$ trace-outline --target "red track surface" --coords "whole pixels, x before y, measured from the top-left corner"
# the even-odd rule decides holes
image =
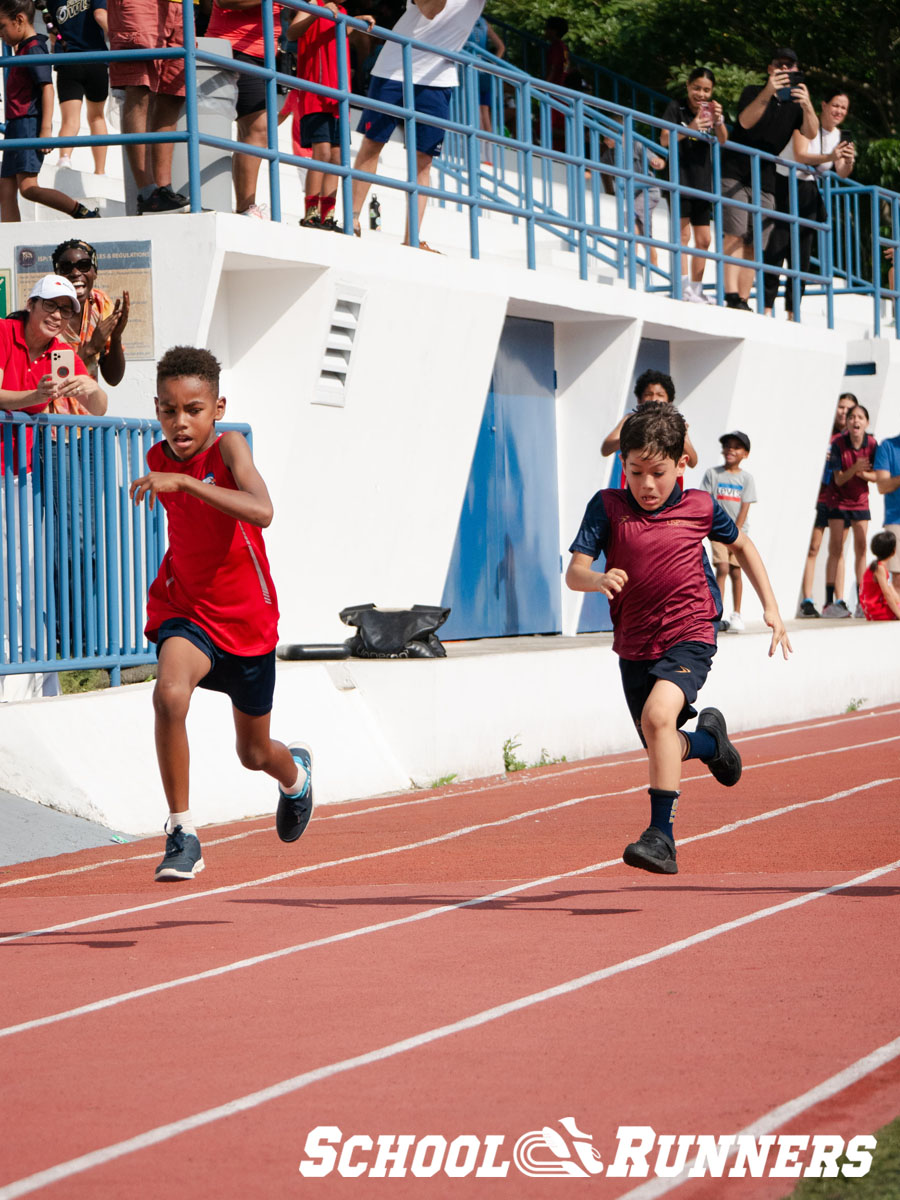
[[[151,880],[162,846],[155,841],[68,855],[0,871],[2,989],[0,1019],[4,1123],[0,1200],[26,1194],[73,1200],[267,1197],[516,1197],[675,1195],[680,1200],[783,1197],[794,1179],[531,1178],[511,1164],[506,1178],[356,1178],[300,1176],[307,1135],[316,1126],[335,1125],[349,1135],[504,1136],[497,1161],[511,1161],[518,1138],[572,1116],[610,1166],[620,1125],[648,1125],[661,1135],[727,1135],[743,1131],[852,1136],[871,1132],[900,1114],[897,904],[900,870],[897,800],[900,795],[900,708],[891,708],[740,737],[746,774],[732,791],[719,787],[700,764],[688,763],[676,828],[681,874],[673,878],[636,873],[620,863],[621,849],[647,824],[646,767],[641,754],[550,767],[507,778],[319,810],[300,844],[283,847],[266,820],[202,831],[207,871],[190,884],[162,887]],[[895,1041],[878,1063],[859,1061]],[[534,1159],[558,1164],[545,1145]],[[821,1094],[806,1094],[847,1071]]]

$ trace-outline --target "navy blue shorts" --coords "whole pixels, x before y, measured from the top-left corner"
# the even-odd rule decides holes
[[[185,618],[172,618],[161,623],[156,635],[156,649],[157,657],[164,641],[170,637],[183,637],[198,648],[211,660],[211,670],[197,685],[203,688],[224,693],[229,696],[235,708],[248,716],[261,716],[270,712],[273,705],[275,678],[275,650],[257,656],[240,656],[221,650],[200,626]]]
[[[849,528],[852,523],[871,520],[871,514],[869,509],[855,510],[851,510],[836,508],[827,509],[828,520],[842,520],[845,528]]]
[[[828,526],[829,515],[829,509],[827,505],[821,502],[817,502],[816,507],[816,514],[813,528],[825,530]]]
[[[453,89],[414,84],[414,109],[419,113],[446,119],[449,115],[451,94]],[[387,143],[400,119],[372,109],[364,109],[356,131],[376,142]],[[434,157],[440,154],[446,130],[416,120],[416,148],[418,152]],[[372,76],[369,89],[369,97],[397,106],[403,107],[403,86],[401,81],[388,80],[377,76]]]
[[[626,701],[642,742],[646,746],[641,730],[640,720],[644,706],[657,680],[666,679],[676,684],[684,692],[685,702],[677,720],[677,727],[681,728],[689,719],[698,714],[692,706],[708,675],[717,645],[696,642],[681,642],[670,648],[661,658],[653,660],[632,660],[620,659],[620,668]]]
[[[266,108],[266,80],[255,74],[240,72],[237,78],[237,93],[236,116],[240,118],[260,112]],[[252,56],[239,51],[233,51],[233,60],[261,67],[265,67],[265,61],[263,57]]]
[[[33,148],[13,149],[3,149],[0,167],[0,178],[10,178],[19,175],[38,175],[44,162],[44,154]],[[5,135],[6,139],[21,138],[36,138],[40,136],[40,122],[38,116],[13,118],[7,121]]]
[[[340,146],[337,115],[326,112],[306,113],[300,120],[300,143],[303,148],[310,148],[317,144],[327,143],[331,146]]]
[[[492,76],[484,72],[479,72],[477,76],[478,84],[479,104],[483,106],[490,106],[491,102],[491,82]]]

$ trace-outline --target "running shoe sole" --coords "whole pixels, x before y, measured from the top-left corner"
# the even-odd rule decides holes
[[[678,874],[678,869],[674,843],[659,830],[650,827],[641,834],[639,841],[627,845],[623,854],[623,860],[627,865],[653,873],[668,874]]]
[[[696,727],[711,733],[716,743],[716,756],[704,764],[719,783],[727,787],[734,786],[740,779],[742,772],[742,762],[740,754],[728,738],[725,719],[722,713],[713,707],[701,710]]]

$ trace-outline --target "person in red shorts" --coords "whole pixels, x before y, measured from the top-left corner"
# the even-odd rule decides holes
[[[874,536],[871,541],[871,551],[875,557],[864,573],[860,591],[860,604],[867,620],[872,621],[900,620],[900,597],[892,584],[886,565],[896,552],[897,544],[896,536],[891,531],[882,531]]]
[[[310,748],[298,742],[289,747],[270,737],[270,716],[274,692],[278,607],[261,531],[271,523],[273,509],[265,483],[256,468],[247,441],[237,432],[216,433],[216,421],[224,415],[226,399],[219,395],[219,363],[206,349],[174,346],[158,361],[156,410],[164,440],[151,447],[147,456],[148,473],[133,481],[129,493],[137,505],[147,496],[151,509],[158,496],[168,516],[169,547],[148,596],[146,636],[157,644],[158,672],[154,695],[156,744],[161,777],[169,809],[165,854],[154,875],[158,881],[189,879],[204,868],[201,848],[189,807],[189,751],[185,719],[196,686],[226,693],[232,701],[238,756],[247,769],[264,771],[280,782],[276,829],[283,842],[294,842],[304,832],[313,810]]]
[[[674,874],[678,872],[672,822],[678,802],[682,760],[699,758],[721,785],[734,786],[743,772],[740,754],[727,737],[726,720],[716,708],[702,709],[695,732],[683,732],[680,727],[697,712],[692,706],[709,672],[716,649],[716,624],[721,617],[721,597],[702,545],[705,537],[730,546],[762,602],[764,620],[772,630],[769,657],[780,644],[786,659],[791,648],[764,565],[755,546],[707,491],[680,488],[678,477],[686,468],[685,420],[672,404],[646,404],[629,417],[621,429],[620,447],[626,487],[601,490],[590,501],[575,541],[565,580],[570,590],[601,593],[608,597],[626,701],[649,760],[650,826],[622,854],[626,865],[656,873]],[[593,571],[592,564],[602,552],[606,554],[606,572]]]

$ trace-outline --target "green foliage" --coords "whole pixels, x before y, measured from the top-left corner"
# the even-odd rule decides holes
[[[900,138],[882,138],[870,142],[860,147],[860,154],[855,167],[854,178],[867,185],[882,187],[894,191],[900,191]]]
[[[60,689],[63,694],[73,694],[109,688],[109,674],[106,670],[98,669],[83,669],[69,672],[60,672]]]
[[[565,755],[558,757],[551,757],[546,749],[542,747],[540,759],[532,765],[538,767],[559,763],[568,761]]]
[[[867,697],[860,697],[858,698],[852,698],[846,707],[845,712],[849,713],[857,711],[862,708],[866,701]]]
[[[526,768],[527,764],[516,757],[515,751],[520,748],[520,742],[516,741],[512,738],[508,738],[504,741],[502,751],[505,771],[509,773],[521,770]]]
[[[442,776],[432,781],[426,785],[428,789],[437,789],[452,783],[458,778],[457,773],[450,773]]]

